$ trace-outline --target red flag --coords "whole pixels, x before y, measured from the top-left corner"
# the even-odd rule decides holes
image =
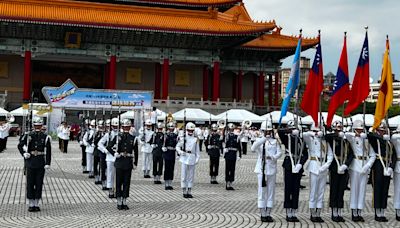
[[[338,69],[335,82],[333,88],[333,90],[328,110],[327,125],[329,127],[330,127],[335,113],[339,106],[341,105],[348,99],[350,90],[349,92],[348,61],[347,54],[346,35],[344,38],[344,43],[341,55]]]
[[[319,42],[316,52],[314,60],[313,65],[310,72],[306,88],[304,92],[302,101],[300,107],[308,114],[312,117],[316,126],[318,126],[318,117],[320,98],[321,93],[323,89],[323,71],[322,56],[321,45]]]
[[[368,37],[367,32],[366,34],[364,42],[361,52],[358,64],[353,82],[351,90],[348,104],[344,112],[345,115],[348,115],[355,109],[368,97],[370,90],[369,80],[370,76],[369,69],[369,60]]]

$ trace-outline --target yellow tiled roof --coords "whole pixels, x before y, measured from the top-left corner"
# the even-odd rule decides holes
[[[200,34],[211,34],[228,35],[249,34],[270,31],[276,27],[275,21],[258,23],[238,17],[229,13],[223,13],[211,8],[207,11],[201,11],[150,7],[121,5],[65,0],[2,0],[0,3],[0,21],[14,21],[26,23],[42,23],[86,27],[94,27],[137,30],[152,31],[159,31]]]
[[[241,47],[245,48],[258,49],[273,49],[280,50],[291,49],[295,49],[297,45],[298,41],[298,37],[292,36],[281,35],[280,33],[275,32],[271,34],[266,34],[259,37],[242,45]],[[318,38],[303,38],[302,41],[302,47],[305,48],[309,48],[314,46],[318,44],[319,41]]]
[[[234,4],[240,2],[242,2],[242,0],[132,0],[130,1],[139,2],[149,3],[158,4],[164,4],[169,5],[167,4],[175,5],[179,5],[196,6],[200,6],[219,5],[223,5]]]

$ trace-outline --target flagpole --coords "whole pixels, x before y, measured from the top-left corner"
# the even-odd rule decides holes
[[[390,131],[388,119],[388,116],[389,108],[386,113],[385,120],[388,130],[387,130],[388,132],[386,133],[390,134]],[[389,41],[389,37],[387,33],[386,38],[387,38],[386,43],[388,51],[388,55],[390,56],[390,50]],[[389,77],[392,77],[392,75],[389,75]]]
[[[322,132],[323,121],[322,112],[322,97],[323,91],[322,91],[319,96],[319,126]],[[318,45],[321,45],[321,30],[318,30]],[[323,75],[322,76],[323,78]]]
[[[366,127],[366,102],[364,99],[363,104],[363,125],[365,129]],[[365,27],[366,33],[368,32],[368,26]],[[369,81],[369,78],[368,79]]]
[[[299,81],[299,85],[297,89],[297,93],[295,101],[295,110],[294,110],[296,115],[295,124],[296,128],[297,128],[299,120],[298,106],[298,102],[300,93],[301,83],[301,78]],[[303,38],[302,37],[302,29],[300,29],[299,39]],[[299,58],[299,62],[300,60],[302,58]],[[300,46],[301,48],[301,44],[300,42]]]

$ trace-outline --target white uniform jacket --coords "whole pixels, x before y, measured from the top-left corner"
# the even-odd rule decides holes
[[[265,160],[264,173],[267,175],[272,175],[276,174],[277,168],[277,161],[282,155],[281,147],[279,146],[278,141],[274,138],[271,137],[267,138],[263,136],[263,137],[257,139],[251,148],[252,151],[258,154],[258,157],[256,165],[254,172],[257,173],[262,174],[262,165],[263,149],[263,145],[265,145]]]
[[[186,148],[183,148],[184,144],[184,137],[182,137],[179,141],[176,146],[176,150],[180,156],[180,162],[187,165],[194,165],[198,163],[200,158],[200,151],[199,147],[198,138],[194,136],[191,136],[187,134],[186,137],[186,145],[185,143]]]
[[[152,153],[153,149],[153,148],[149,142],[150,142],[153,136],[154,132],[154,131],[146,129],[145,130],[143,133],[143,129],[142,127],[139,131],[139,140],[141,147],[141,152],[144,153]]]
[[[304,133],[303,134],[303,138],[308,148],[309,152],[309,159],[310,161],[308,167],[308,171],[317,175],[322,174],[326,174],[328,171],[330,165],[331,165],[333,158],[333,154],[331,148],[327,145],[326,141],[321,138],[316,136],[315,132],[309,131]],[[328,153],[327,155],[325,154]]]
[[[1,126],[0,127],[0,139],[4,139],[9,136],[9,131],[11,127],[12,126],[8,123],[6,123]]]
[[[349,168],[350,169],[354,171],[356,171],[360,173],[362,172],[363,166],[368,165],[369,168],[371,168],[376,159],[376,155],[373,149],[371,148],[370,148],[368,153],[369,144],[368,143],[368,139],[364,139],[358,136],[353,132],[346,132],[345,135],[346,138],[350,144],[352,148],[354,154],[354,158]],[[364,150],[363,147],[363,141],[364,143]]]
[[[89,153],[93,153],[95,147],[94,142],[94,137],[95,133],[94,129],[90,129],[90,130],[86,132],[83,138],[83,145],[86,147],[85,152]]]
[[[250,134],[248,130],[243,130],[241,134],[241,142],[243,142],[247,143],[248,142],[251,135]]]
[[[391,138],[391,142],[393,145],[395,149],[397,157],[397,161],[395,161],[396,163],[395,167],[393,171],[397,173],[400,173],[400,160],[399,162],[400,154],[400,133],[395,133],[397,134],[393,134]]]
[[[107,149],[107,147],[110,139],[111,142],[118,133],[118,131],[111,131],[111,139],[110,136],[110,132],[108,132],[102,137],[98,143],[98,149],[102,152],[106,154],[106,161],[109,162],[115,162],[115,158]]]

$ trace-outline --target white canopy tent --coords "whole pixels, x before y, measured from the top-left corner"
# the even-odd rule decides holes
[[[27,109],[23,109],[23,107],[20,107],[16,109],[11,111],[10,114],[12,114],[14,116],[20,116],[18,117],[28,116],[29,114],[29,110]],[[36,110],[32,110],[32,112],[33,116],[48,117],[48,113],[42,114],[44,115],[37,115],[38,111]],[[30,103],[29,105],[28,103],[28,108],[30,105],[37,106],[48,106],[48,104],[44,103]]]
[[[249,120],[253,122],[254,123],[261,123],[266,120],[265,119],[253,113],[243,109],[232,109],[215,116],[216,117],[212,120],[217,121],[223,119],[227,119],[227,122],[231,122],[240,123],[245,120]]]
[[[301,118],[301,124],[303,124],[310,125],[314,123],[314,122],[311,116],[309,114],[308,116]],[[336,121],[341,121],[342,123],[342,117],[339,116],[335,114],[333,117],[332,123]],[[326,124],[328,113],[326,112],[322,112],[323,122]],[[318,118],[320,118],[320,114],[318,114]],[[345,120],[344,117],[343,120]]]
[[[396,128],[397,128],[398,125],[400,125],[400,115],[396,116],[395,116],[388,119],[389,125],[389,127]]]
[[[205,122],[212,120],[216,117],[215,116],[201,109],[195,108],[186,108],[172,114],[174,120],[179,121],[183,121],[185,116],[186,116],[186,121]],[[186,110],[186,115],[185,113]]]
[[[9,112],[2,108],[0,108],[0,116],[6,116]]]
[[[347,125],[351,125],[355,122],[353,121],[359,120],[363,121],[363,114],[357,114],[350,117],[346,118]],[[370,114],[366,114],[365,117],[365,125],[368,126],[372,126],[374,122],[374,115]]]
[[[126,112],[121,114],[121,118],[134,119],[135,119],[135,111],[128,111]],[[161,110],[158,109],[156,110],[157,114],[157,118],[159,121],[163,120],[161,121],[165,120],[167,114]],[[149,113],[151,112],[149,112],[145,114],[145,119],[146,119],[150,118],[148,114]]]
[[[281,115],[281,111],[273,111],[271,112],[266,114],[260,117],[263,118],[265,121],[268,117],[270,120],[272,116],[272,122],[275,124],[279,123],[280,115]],[[283,117],[281,123],[283,124],[287,124],[291,119],[293,122],[296,117],[296,115],[290,112],[288,112],[287,111],[286,116]],[[299,117],[300,119],[302,118],[300,117]]]

